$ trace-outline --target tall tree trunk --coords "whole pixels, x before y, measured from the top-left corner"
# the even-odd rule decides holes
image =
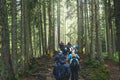
[[[16,4],[16,0],[12,0],[12,5],[11,3],[12,9],[12,57],[13,57],[12,59],[14,72],[17,76],[17,58],[18,60],[17,55],[17,12],[16,8],[17,8]]]
[[[25,22],[24,25],[24,29],[25,33],[24,31],[25,35],[24,33],[25,41],[25,55],[26,59],[25,57],[26,61],[25,59],[26,63],[26,67],[29,59],[29,31],[28,18],[28,5],[29,1],[28,0],[24,0],[25,2],[24,1],[25,7],[25,15],[24,13],[25,17],[24,15]]]
[[[57,21],[58,33],[58,44],[60,41],[60,0],[57,0]]]
[[[21,11],[22,17],[22,24],[21,28],[22,32],[21,30],[22,34],[21,36],[22,36],[21,40],[22,38],[22,43],[21,41],[22,47],[21,45],[22,49],[22,53],[23,63],[23,69],[27,68],[28,64],[27,66],[28,60],[29,56],[28,58],[29,48],[29,41],[28,37],[29,39],[29,34],[28,21],[28,16],[26,15],[28,15],[27,11],[28,13],[27,8],[27,0],[22,0],[22,13]]]
[[[52,20],[51,11],[51,0],[49,0],[48,7],[48,11],[49,23],[49,35],[48,44],[49,54],[51,54],[52,50],[51,40],[51,36],[52,32],[51,34],[52,23],[51,18]]]
[[[95,19],[96,23],[95,21],[96,27],[96,42],[97,56],[98,60],[102,63],[103,63],[102,52],[101,38],[101,32],[100,23],[99,19],[100,21],[99,12],[99,1],[96,0],[95,3],[95,15],[96,21]]]
[[[80,42],[81,47],[80,47],[82,51],[81,51],[83,54],[83,49],[85,44],[84,41],[84,13],[83,15],[84,11],[84,4],[83,6],[84,2],[81,0],[80,3],[80,17],[81,15],[80,19],[81,31],[80,29],[81,35],[81,39],[80,37],[81,41],[81,44]]]
[[[63,15],[65,15],[65,43],[68,42],[68,37],[66,36],[67,32],[68,22],[68,16],[67,18],[68,14],[68,6],[69,0],[65,0],[67,1],[65,3],[66,7],[64,7],[64,11],[67,12]]]
[[[16,80],[15,77],[12,65],[12,62],[10,52],[10,47],[9,43],[10,45],[9,41],[10,43],[9,37],[9,33],[8,22],[8,18],[6,4],[6,0],[0,0],[0,18],[1,16],[0,20],[1,18],[0,22],[1,20],[2,32],[2,52],[1,56],[2,64],[2,69],[1,74],[2,80]]]
[[[78,34],[77,32],[78,36],[78,40],[79,50],[81,54],[82,52],[83,46],[82,42],[83,44],[83,38],[82,40],[83,34],[83,30],[82,32],[83,26],[83,6],[82,1],[77,0],[77,10],[78,22],[77,20],[78,26]]]
[[[109,32],[110,40],[109,38],[110,42],[109,44],[111,53],[109,54],[110,58],[113,58],[113,53],[114,55],[113,48],[114,50],[112,43],[112,36],[113,32],[112,25],[112,16],[111,12],[112,14],[111,9],[111,0],[108,0],[108,20],[109,28]]]
[[[21,52],[22,57],[21,55],[22,61],[22,67],[24,71],[24,66],[25,68],[24,64],[24,60],[25,56],[24,55],[25,51],[24,44],[24,10],[25,12],[24,5],[24,0],[21,0],[21,46],[20,44]]]
[[[47,54],[44,52],[46,52],[45,49],[45,45],[46,45],[45,41],[46,33],[45,35],[46,31],[45,33],[46,29],[45,31],[46,25],[45,17],[46,19],[45,12],[45,3],[44,5],[45,0],[41,0],[42,5],[41,6],[42,10],[41,8],[41,12],[42,16],[41,14],[42,23],[41,26],[42,24],[41,30],[42,28],[42,37],[41,35],[42,39],[42,47],[43,55]]]
[[[120,0],[114,0],[115,10],[115,20],[116,32],[117,40],[116,45],[117,43],[117,48],[119,59],[119,71],[120,69],[120,6],[119,8],[120,4]]]
[[[53,44],[52,42],[53,49],[55,52],[55,9],[54,11],[55,7],[55,0],[52,0],[52,40]]]
[[[109,19],[110,15],[109,17],[108,5],[107,0],[104,1],[105,9],[105,16],[106,28],[106,40],[107,44],[106,42],[107,47],[107,51],[109,59],[113,58],[112,57],[111,53],[112,55],[111,48],[111,39],[110,30]]]
[[[30,7],[31,5],[29,1],[28,2],[28,30],[29,28],[28,32],[29,31],[28,35],[29,33],[28,39],[29,37],[29,57],[32,58],[33,56],[33,52],[32,41],[32,37],[31,26],[32,24],[31,23],[33,19],[32,18],[32,9]]]
[[[90,49],[91,47],[90,51],[91,55],[90,53],[90,58],[93,59],[95,58],[95,10],[94,12],[95,8],[95,4],[92,3],[95,3],[95,0],[92,0],[91,5],[91,14],[92,18],[91,21],[91,44]]]
[[[82,51],[81,48],[81,43],[80,45],[81,41],[81,35],[79,34],[81,34],[80,21],[80,2],[81,1],[77,0],[77,22],[78,26],[77,24],[78,28],[77,35],[78,35],[78,39],[79,51],[81,52]]]
[[[31,27],[29,22],[29,52],[30,54],[29,55],[31,59],[33,57],[33,53],[32,40],[32,33],[31,35],[32,31],[31,33]],[[29,20],[30,22],[30,17]]]
[[[54,34],[55,29],[54,26],[53,22],[54,24],[53,15],[53,0],[49,0],[49,5],[48,3],[49,7],[48,5],[48,10],[49,24],[49,44],[48,45],[49,53],[52,57],[53,54],[54,48],[54,41],[55,43]]]
[[[84,49],[83,53],[88,53],[88,45],[89,47],[88,42],[89,42],[88,39],[88,26],[89,28],[88,21],[88,6],[87,8],[88,4],[87,5],[88,1],[86,0],[85,1],[85,10],[84,8],[85,12],[84,10],[85,14],[85,43],[84,47],[85,51]]]
[[[44,21],[44,49],[43,49],[46,55],[47,53],[47,34],[46,36],[47,31],[46,20],[46,0],[43,1],[44,5],[43,3],[43,9]]]
[[[39,9],[38,7],[39,11],[38,13],[39,19],[39,47],[40,57],[42,53],[41,54],[42,51],[41,46],[42,40],[41,36],[43,35],[41,35],[42,29],[41,31],[42,24],[42,20],[41,7],[41,1],[39,0],[39,6],[38,4]]]

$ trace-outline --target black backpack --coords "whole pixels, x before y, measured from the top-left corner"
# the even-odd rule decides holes
[[[73,71],[77,71],[79,69],[79,65],[76,59],[74,58],[71,63],[70,66],[71,70]]]
[[[57,80],[64,80],[66,77],[66,66],[65,68],[64,64],[58,64],[56,70],[56,76]]]

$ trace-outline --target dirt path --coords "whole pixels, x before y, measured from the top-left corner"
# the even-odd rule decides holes
[[[30,69],[29,72],[29,74],[23,78],[19,80],[55,80],[53,75],[52,72],[54,63],[53,58],[48,57],[50,56],[46,56],[44,57],[43,57],[39,59],[31,60],[33,61],[32,66],[34,65],[35,67]],[[108,80],[120,80],[120,72],[118,67],[118,63],[113,61],[107,60],[105,60],[105,66],[110,69],[110,79]],[[88,79],[86,77],[87,76],[82,77],[85,72],[86,69],[89,69],[89,67],[86,67],[85,69],[85,64],[82,64],[85,62],[81,63],[82,67],[81,65],[81,70],[83,70],[84,73],[82,73],[82,71],[79,72],[79,80],[92,80],[93,79]],[[83,79],[85,78],[87,79]]]
[[[119,67],[118,63],[113,61],[107,60],[105,60],[106,64],[106,68],[107,66],[110,70],[110,79],[113,80],[120,80],[120,74]]]
[[[27,76],[22,79],[23,80],[55,80],[53,74],[52,73],[54,62],[52,58],[47,57],[43,57],[43,58],[36,60],[36,62],[32,65],[34,65],[35,63],[36,67],[32,68],[30,72],[32,72]],[[84,80],[82,77],[80,71],[79,74],[79,80]]]
[[[51,68],[50,73],[48,73],[48,75],[46,79],[47,80],[55,80],[52,74],[52,70]],[[82,78],[84,77],[82,77],[80,71],[79,74],[79,79],[77,80],[86,80]],[[70,80],[70,79],[69,78],[69,80]]]

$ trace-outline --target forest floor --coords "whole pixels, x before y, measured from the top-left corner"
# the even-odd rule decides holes
[[[42,57],[37,59],[34,58],[30,61],[29,65],[30,63],[29,68],[28,72],[27,70],[26,72],[24,76],[25,77],[23,77],[19,80],[55,80],[52,74],[52,71],[54,63],[53,57],[45,56]],[[100,76],[98,75],[103,75],[100,71],[96,68],[92,68],[87,64],[86,64],[84,59],[81,63],[80,67],[79,76],[79,80],[120,80],[120,71],[118,69],[118,63],[113,61],[107,60],[105,60],[105,65],[103,66],[107,67],[107,69],[111,70],[109,71],[111,72],[107,73],[109,77],[109,79],[105,79],[103,78],[104,79],[100,78],[102,79],[97,78],[97,79],[92,77],[94,76],[92,75],[97,74],[99,73],[95,73],[97,72],[101,73],[102,74],[97,75]],[[95,72],[94,74],[94,72],[95,70]],[[106,77],[106,74],[105,75]]]
[[[110,79],[113,80],[120,80],[120,73],[119,66],[118,62],[113,61],[109,60],[105,60],[106,66],[106,67],[110,69]]]
[[[53,58],[52,58],[48,56],[43,56],[43,57],[36,59],[32,60],[32,62],[31,62],[29,67],[30,67],[29,71],[27,71],[27,73],[24,74],[26,75],[19,80],[55,80],[53,74],[52,75],[53,66],[55,62],[54,62]],[[80,74],[82,73],[79,72],[79,80],[84,80],[86,79],[83,79],[81,75]]]

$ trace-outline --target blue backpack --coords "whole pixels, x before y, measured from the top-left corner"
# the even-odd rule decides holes
[[[58,64],[56,71],[56,76],[57,80],[64,80],[66,77],[66,66],[65,68],[64,64]]]
[[[57,54],[55,57],[55,61],[57,62],[61,62],[60,61],[65,59],[65,55],[61,53],[62,54]]]
[[[73,71],[77,71],[79,69],[79,65],[76,59],[74,58],[71,63],[70,66],[71,70]]]

